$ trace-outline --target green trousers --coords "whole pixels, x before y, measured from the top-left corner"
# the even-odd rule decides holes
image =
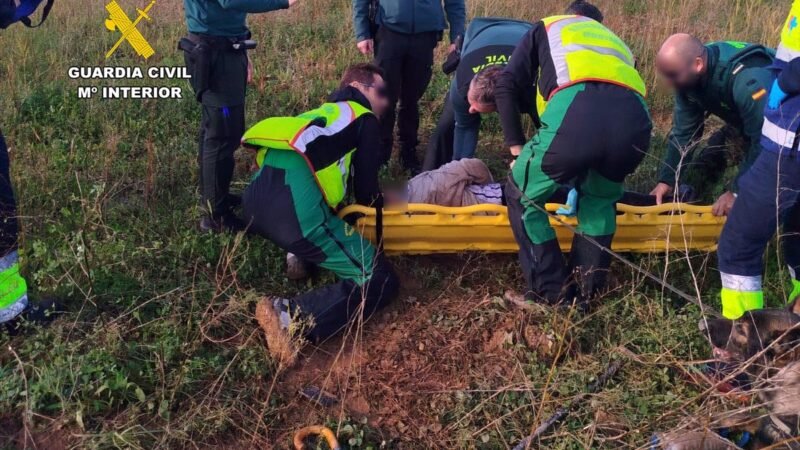
[[[358,314],[370,315],[389,302],[397,294],[399,282],[391,266],[372,244],[347,223],[336,216],[327,204],[306,162],[301,156],[289,151],[273,150],[267,153],[262,169],[246,189],[243,196],[244,219],[250,223],[250,229],[270,240],[283,249],[294,254],[304,261],[315,264],[336,274],[340,281],[298,296],[288,301],[291,311],[312,318],[314,326],[306,332],[306,337],[318,342],[336,333],[343,328]]]
[[[513,169],[510,186],[506,193],[512,229],[520,246],[520,259],[528,286],[528,298],[552,303],[576,300],[583,302],[603,287],[606,272],[610,263],[608,255],[591,242],[575,235],[569,266],[565,265],[547,214],[541,210],[549,197],[563,184],[574,184],[579,193],[577,214],[580,232],[609,247],[616,228],[616,203],[622,196],[624,178],[636,169],[648,150],[652,125],[648,111],[641,96],[626,88],[606,83],[582,83],[560,90],[551,98],[541,119],[542,125],[537,134],[524,148]],[[565,283],[568,279],[576,283]]]

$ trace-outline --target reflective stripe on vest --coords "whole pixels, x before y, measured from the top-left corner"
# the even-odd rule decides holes
[[[0,259],[0,323],[8,321],[12,319],[21,313],[27,305],[27,285],[25,279],[19,274],[18,253],[13,251]]]
[[[331,136],[340,132],[346,128],[356,117],[354,109],[348,102],[340,102],[326,104],[316,110],[302,114],[298,117],[305,118],[318,118],[321,111],[328,120],[333,119],[332,123],[327,123],[325,127],[311,126],[300,132],[291,143],[296,150],[305,153],[308,144],[320,137],[325,136]]]
[[[646,93],[645,83],[634,66],[635,62],[632,52],[622,40],[600,23],[589,18],[581,16],[556,16],[543,19],[547,32],[551,56],[556,73],[558,88],[549,95],[550,99],[556,91],[581,82],[595,81],[616,84],[630,89],[645,97]]]
[[[242,140],[243,144],[260,148],[256,158],[257,165],[262,166],[266,153],[270,150],[293,150],[304,157],[314,175],[327,204],[334,209],[344,200],[354,148],[348,150],[335,162],[323,168],[313,167],[306,154],[310,144],[321,137],[334,135],[341,132],[361,116],[372,112],[356,102],[347,102],[327,103],[318,108],[295,117],[286,117],[270,118],[260,122],[247,131]]]
[[[800,0],[795,0],[792,5],[791,9],[782,29],[781,41],[777,49],[776,59],[787,63],[800,56]]]
[[[782,128],[778,125],[772,122],[766,117],[765,118],[762,127],[762,136],[768,139],[779,146],[791,150],[793,147],[797,132]]]

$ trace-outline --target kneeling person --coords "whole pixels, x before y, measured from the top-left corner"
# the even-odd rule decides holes
[[[356,316],[369,316],[393,298],[398,291],[398,279],[383,255],[335,214],[335,210],[345,199],[350,185],[357,203],[369,205],[381,201],[377,177],[380,164],[380,131],[378,118],[388,105],[381,69],[368,63],[351,66],[345,73],[339,89],[319,108],[294,117],[269,118],[249,129],[243,139],[243,145],[258,149],[257,162],[261,168],[243,195],[243,209],[252,230],[305,261],[333,271],[340,279],[338,283],[320,288],[292,299],[267,298],[258,305],[255,316],[266,333],[270,352],[285,365],[293,364],[297,351],[295,339],[301,337],[318,342],[340,331]],[[298,332],[296,323],[307,323],[308,327]]]

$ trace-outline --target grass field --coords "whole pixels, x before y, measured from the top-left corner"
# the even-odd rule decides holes
[[[261,294],[291,295],[332,280],[328,274],[304,284],[285,279],[282,251],[258,238],[198,235],[195,135],[200,112],[185,81],[159,81],[165,86],[184,86],[184,100],[78,100],[78,85],[126,85],[140,82],[68,79],[69,66],[144,66],[125,45],[109,62],[103,57],[117,36],[104,30],[104,0],[57,0],[52,16],[40,30],[13,28],[0,32],[0,124],[11,147],[12,171],[22,218],[21,255],[34,299],[53,295],[65,299],[71,313],[52,327],[17,338],[0,337],[0,448],[288,448],[293,430],[305,425],[328,424],[353,448],[508,448],[585,387],[614,358],[627,361],[612,385],[578,408],[560,428],[542,441],[540,449],[643,448],[653,431],[702,424],[714,412],[739,406],[713,393],[692,374],[710,353],[697,328],[698,311],[674,300],[621,265],[616,265],[615,288],[598,311],[582,318],[520,312],[503,304],[502,293],[523,283],[514,257],[477,255],[392,258],[403,278],[403,293],[391,308],[341,337],[307,350],[299,368],[281,373],[269,357],[251,313]],[[302,0],[295,10],[252,17],[249,24],[260,47],[251,54],[256,71],[247,106],[248,125],[266,116],[295,114],[320,104],[346,65],[365,59],[355,52],[348,0]],[[660,42],[672,32],[690,31],[707,40],[749,40],[775,45],[790,2],[775,0],[602,0],[608,25],[630,43],[651,91],[648,99],[657,123],[657,144],[669,127],[670,96],[658,86],[651,65]],[[635,262],[716,306],[718,283],[714,254],[672,254],[634,258]],[[183,65],[175,43],[185,31],[180,0],[158,0],[151,12],[154,21],[139,26],[157,52],[146,65]],[[470,15],[508,16],[532,20],[558,12],[566,2],[551,0],[467,0]],[[486,124],[479,152],[501,176],[507,161],[496,119]],[[422,138],[427,141],[449,82],[439,71],[421,105],[424,113]],[[772,251],[765,279],[773,306],[782,303],[787,278]],[[341,400],[325,409],[298,398],[296,390],[309,384],[322,386]],[[633,188],[648,189],[664,145],[660,144],[631,181]],[[241,190],[248,179],[249,157],[241,151],[234,189]],[[146,1],[120,0],[129,15]]]

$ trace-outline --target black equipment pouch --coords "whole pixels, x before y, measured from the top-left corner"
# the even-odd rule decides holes
[[[212,51],[211,47],[203,42],[197,42],[185,37],[180,39],[177,48],[185,52],[187,68],[191,76],[191,83],[196,95],[197,102],[200,102],[203,94],[209,88]]]

